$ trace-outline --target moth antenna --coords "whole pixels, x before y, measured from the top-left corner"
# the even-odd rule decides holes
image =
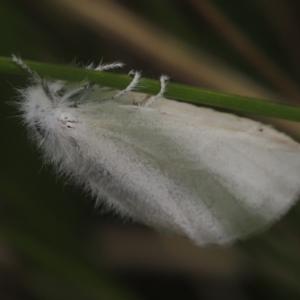
[[[23,62],[21,58],[14,55],[12,55],[12,62],[13,62],[19,66],[32,76],[37,82],[42,82],[42,80],[41,78],[36,72],[29,68],[29,66],[28,66]]]
[[[29,68],[29,66],[24,63],[21,58],[14,55],[12,55],[12,62],[16,63],[19,66],[32,76],[34,81],[41,84],[42,87],[47,97],[53,102],[54,100],[52,95],[47,84],[36,72]]]

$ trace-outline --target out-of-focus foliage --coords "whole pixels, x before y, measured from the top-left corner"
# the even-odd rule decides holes
[[[51,166],[42,166],[39,153],[30,143],[14,108],[5,102],[17,97],[14,88],[24,86],[27,80],[22,76],[0,74],[2,98],[1,104],[0,207],[0,299],[146,299],[266,299],[299,298],[300,263],[299,206],[294,207],[287,216],[267,233],[227,249],[199,249],[182,240],[162,237],[138,225],[123,224],[115,216],[103,215],[94,209],[92,201],[79,189],[57,178]],[[300,44],[300,4],[297,0],[232,1],[218,0],[160,1],[156,0],[130,1],[25,0],[0,1],[0,56],[19,55],[23,58],[51,63],[66,64],[76,60],[82,63],[119,60],[126,63],[125,73],[132,69],[141,69],[145,77],[156,79],[163,73],[169,74],[172,81],[232,93],[277,101],[299,104]],[[299,137],[299,125],[292,122],[275,121],[275,125]]]

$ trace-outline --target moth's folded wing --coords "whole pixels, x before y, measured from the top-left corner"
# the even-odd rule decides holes
[[[131,107],[119,112],[119,116],[110,118],[106,127],[117,148],[124,149],[119,153],[125,153],[124,160],[128,167],[128,176],[123,176],[123,184],[132,190],[132,209],[139,219],[160,230],[173,232],[187,236],[200,245],[207,244],[223,244],[249,235],[269,225],[285,213],[297,199],[300,192],[300,146],[289,137],[257,122],[201,108],[195,108],[197,114],[192,116],[184,110],[170,111],[167,106],[160,110],[140,107]]]

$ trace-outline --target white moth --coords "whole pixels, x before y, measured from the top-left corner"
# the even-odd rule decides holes
[[[12,60],[30,74],[32,78],[30,86],[19,91],[20,95],[19,108],[25,123],[42,151],[46,161],[54,164],[58,172],[72,178],[75,183],[82,185],[96,198],[97,203],[104,203],[106,207],[163,232],[179,234],[193,240],[197,245],[218,244],[227,244],[237,239],[246,237],[265,228],[285,213],[298,198],[300,191],[300,145],[284,134],[260,123],[233,115],[162,98],[165,87],[166,77],[162,76],[160,93],[155,97],[129,91],[136,87],[140,74],[135,71],[133,81],[125,90],[121,91],[86,83],[80,85],[42,79],[18,58],[13,56]],[[121,67],[120,63],[90,67],[98,71]]]

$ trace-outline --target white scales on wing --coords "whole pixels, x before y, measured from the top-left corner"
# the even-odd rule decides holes
[[[88,83],[82,85],[42,79],[19,59],[13,56],[13,61],[29,72],[32,78],[30,86],[19,91],[20,96],[19,107],[25,123],[42,150],[46,161],[54,164],[59,174],[64,174],[72,178],[76,184],[81,184],[100,202],[104,202],[107,208],[115,210],[121,214],[152,227],[161,232],[178,234],[193,240],[197,245],[226,244],[240,238],[246,237],[267,227],[284,214],[299,197],[300,189],[300,145],[286,135],[258,122],[228,114],[163,98],[167,77],[161,76],[161,92],[155,97],[131,91],[137,86],[140,74],[135,71],[133,81],[124,91],[118,91]],[[94,67],[99,71],[121,66],[117,64]]]

